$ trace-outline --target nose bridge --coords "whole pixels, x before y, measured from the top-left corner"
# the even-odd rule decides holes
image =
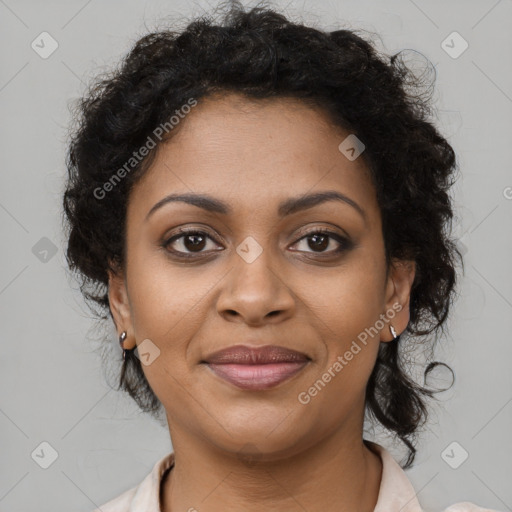
[[[236,248],[236,253],[233,254],[234,267],[227,277],[228,280],[218,299],[218,310],[221,315],[229,312],[232,316],[235,312],[249,322],[256,323],[262,321],[269,313],[273,313],[290,311],[294,305],[293,297],[286,282],[278,273],[279,271],[273,263],[273,250],[261,237],[262,245],[253,236],[247,236]]]

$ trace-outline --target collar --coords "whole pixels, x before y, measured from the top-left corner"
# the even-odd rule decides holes
[[[364,442],[376,453],[380,456],[383,464],[381,482],[378,497],[374,512],[387,512],[391,511],[404,512],[423,512],[417,497],[417,494],[404,471],[387,450],[380,445],[369,441]]]

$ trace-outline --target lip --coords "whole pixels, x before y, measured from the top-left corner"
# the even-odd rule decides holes
[[[224,380],[242,389],[251,390],[262,390],[274,387],[295,375],[306,366],[311,359],[301,352],[274,345],[269,345],[257,348],[237,345],[214,353],[206,357],[204,361],[215,374]]]

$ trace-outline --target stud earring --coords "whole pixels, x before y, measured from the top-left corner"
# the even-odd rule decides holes
[[[390,324],[389,328],[390,328],[391,333],[393,337],[393,341],[398,337],[396,331],[392,325]]]

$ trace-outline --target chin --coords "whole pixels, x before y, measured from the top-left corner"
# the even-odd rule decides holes
[[[291,454],[302,445],[308,431],[314,431],[313,427],[308,428],[307,418],[296,418],[290,410],[272,406],[260,407],[253,406],[252,410],[233,408],[225,413],[221,408],[217,408],[217,417],[222,417],[222,427],[216,424],[215,432],[202,432],[220,449],[237,454],[258,457],[268,460],[277,459],[286,454]]]

